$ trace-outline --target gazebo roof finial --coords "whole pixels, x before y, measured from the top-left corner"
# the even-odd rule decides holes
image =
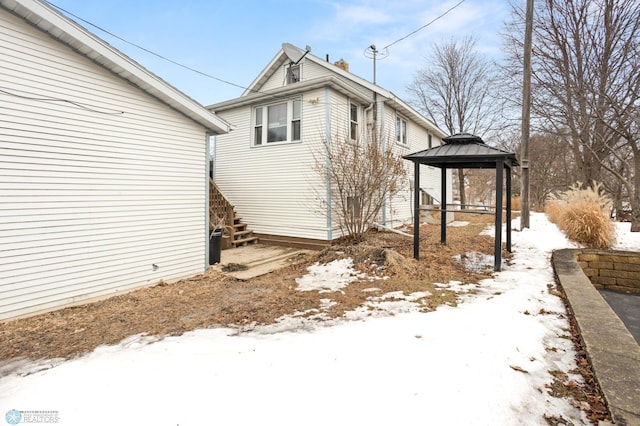
[[[468,133],[459,133],[446,137],[442,139],[445,144],[467,144],[472,143],[485,145],[484,141],[478,136]]]

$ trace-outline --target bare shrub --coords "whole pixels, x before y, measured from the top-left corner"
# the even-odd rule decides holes
[[[568,238],[587,247],[605,249],[611,247],[615,241],[615,234],[613,225],[609,217],[610,201],[606,196],[601,193],[601,185],[595,183],[590,187],[583,187],[579,181],[556,199],[550,200],[545,207],[545,211],[550,220],[555,223],[565,234]]]
[[[372,134],[367,139],[345,140],[337,136],[325,142],[323,152],[316,154],[314,170],[321,176],[324,188],[330,188],[331,195],[329,208],[331,217],[346,238],[357,243],[363,241],[365,234],[375,223],[387,200],[397,195],[403,188],[408,180],[407,172],[404,161],[393,149],[394,144],[387,140],[384,145],[378,135]],[[327,197],[320,193],[317,197],[322,212],[327,210]]]

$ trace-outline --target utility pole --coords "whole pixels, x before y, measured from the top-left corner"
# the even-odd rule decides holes
[[[371,44],[365,51],[365,56],[373,59],[373,84],[376,84],[376,67],[377,55],[379,52],[374,44]]]
[[[533,14],[533,4],[534,0],[527,0],[526,9],[524,47],[523,76],[522,135],[521,158],[522,181],[521,196],[521,230],[530,227],[530,200],[529,152],[530,122],[531,92],[531,81],[532,67],[531,62],[532,40]]]

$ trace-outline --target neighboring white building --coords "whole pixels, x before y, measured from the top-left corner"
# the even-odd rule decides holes
[[[436,126],[392,93],[349,72],[347,63],[341,60],[334,64],[286,43],[241,97],[206,107],[231,125],[231,132],[216,137],[214,160],[214,180],[248,226],[265,242],[295,245],[322,246],[342,236],[328,211],[319,211],[319,197],[327,197],[320,175],[313,170],[326,140],[346,141],[352,130],[366,138],[366,133],[378,128],[383,144],[391,144],[399,156],[440,145],[445,134]],[[399,196],[387,202],[379,221],[388,227],[413,222],[412,163],[406,162],[408,183]],[[420,181],[425,203],[440,204],[440,170],[423,167]]]
[[[208,137],[228,131],[228,125],[205,108],[80,26],[41,1],[33,0],[0,0],[0,320],[53,309],[159,282],[174,280],[204,272],[208,266]]]

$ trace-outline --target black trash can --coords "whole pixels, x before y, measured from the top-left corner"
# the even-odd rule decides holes
[[[209,248],[209,264],[212,265],[220,263],[221,249],[221,245],[222,239],[223,229],[215,229],[210,233]]]

